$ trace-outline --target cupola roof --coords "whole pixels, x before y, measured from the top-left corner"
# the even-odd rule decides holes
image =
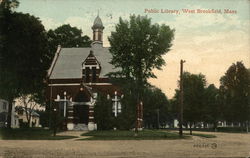
[[[101,18],[99,16],[99,15],[95,18],[94,23],[92,27],[92,29],[104,29],[104,28]]]

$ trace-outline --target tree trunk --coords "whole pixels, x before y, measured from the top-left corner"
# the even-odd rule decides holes
[[[142,74],[138,75],[136,82],[136,91],[137,95],[136,108],[136,123],[135,132],[135,136],[138,136],[138,130],[139,120],[138,122],[139,114],[138,116],[139,112],[139,106],[141,101],[142,95],[143,83],[141,75]]]
[[[11,124],[12,112],[12,108],[13,104],[12,106],[13,102],[13,99],[11,98],[9,99],[8,100],[9,103],[7,104],[9,104],[8,111],[7,124],[7,128],[10,129],[11,129]]]
[[[249,121],[247,119],[246,124],[246,131],[248,134],[249,130]]]
[[[190,135],[192,135],[192,123],[188,124],[190,125]]]
[[[240,126],[241,132],[244,132],[244,122],[242,122],[244,121],[240,122]]]
[[[217,132],[217,122],[214,122],[214,131]]]
[[[27,126],[29,129],[30,125],[30,113],[29,115],[28,110],[29,109],[25,108],[25,112],[27,121]]]

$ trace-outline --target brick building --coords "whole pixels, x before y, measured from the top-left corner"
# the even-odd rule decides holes
[[[108,77],[104,76],[110,72],[118,71],[109,63],[112,57],[108,47],[103,47],[103,33],[104,27],[98,14],[92,27],[93,33],[93,41],[90,48],[63,48],[59,45],[51,66],[48,72],[48,79],[47,98],[50,102],[50,106],[53,108],[57,105],[61,115],[65,118],[65,126],[69,130],[92,130],[96,129],[96,125],[94,121],[94,107],[97,95],[101,93],[116,99],[119,94],[118,88],[111,84]],[[114,102],[115,109],[115,113],[122,111],[120,103]]]

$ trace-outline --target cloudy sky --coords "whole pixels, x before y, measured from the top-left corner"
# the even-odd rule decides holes
[[[174,95],[174,91],[177,87],[177,81],[179,77],[179,64],[181,59],[187,60],[184,66],[184,70],[193,73],[203,73],[206,77],[208,84],[214,84],[218,87],[220,78],[231,64],[237,61],[243,61],[244,65],[248,68],[250,67],[250,0],[212,0],[179,0],[178,2],[162,0],[129,0],[125,1],[119,0],[91,0],[87,1],[81,0],[20,0],[20,5],[17,11],[31,14],[39,18],[42,22],[46,29],[53,29],[63,24],[69,24],[82,29],[83,33],[92,38],[92,32],[91,27],[98,11],[105,27],[104,34],[104,46],[109,46],[107,38],[114,29],[114,27],[120,17],[128,19],[131,14],[142,15],[146,15],[151,18],[153,23],[165,24],[176,30],[172,48],[164,57],[167,64],[164,66],[162,71],[155,70],[155,74],[157,75],[158,79],[149,79],[152,84],[162,89],[170,99]],[[183,13],[186,9],[195,11],[192,13]],[[203,10],[205,13],[197,13],[198,9]],[[207,13],[215,10],[218,13]],[[225,13],[226,9],[230,12]]]

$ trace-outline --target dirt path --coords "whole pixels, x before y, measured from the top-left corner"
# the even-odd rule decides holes
[[[73,141],[86,138],[89,138],[91,136],[80,136],[84,133],[87,133],[89,131],[63,131],[65,132],[61,132],[56,135],[61,135],[62,137],[62,135],[66,136],[64,135],[69,136],[74,136],[78,138],[69,139],[69,140],[73,140]]]
[[[234,158],[241,157],[247,158],[246,157],[250,156],[250,134],[228,133],[217,133],[203,132],[209,134],[215,134],[218,138],[208,138],[193,137],[192,139],[178,140],[143,140],[101,141],[80,141],[72,139],[70,140],[63,140],[51,141],[45,140],[41,141],[31,140],[0,140],[0,157],[20,157],[51,158],[63,157],[68,158],[102,158],[100,157],[109,158],[163,158],[168,157],[172,158],[205,157],[219,157],[223,158],[230,157]],[[69,135],[79,136],[82,132],[76,132],[74,133],[67,133]],[[65,136],[66,133],[59,133]]]

